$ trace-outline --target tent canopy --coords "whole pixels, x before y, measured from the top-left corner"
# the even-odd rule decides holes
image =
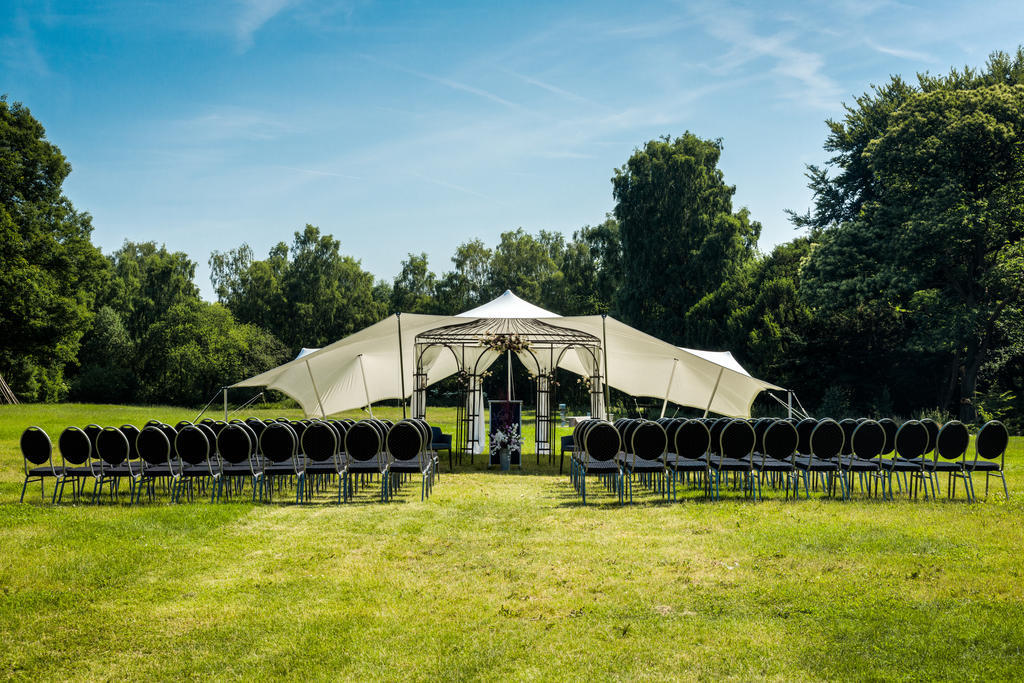
[[[507,291],[496,299],[457,316],[396,314],[325,347],[310,351],[284,364],[236,384],[231,387],[264,387],[284,392],[296,400],[307,415],[327,415],[388,399],[408,399],[413,393],[417,336],[454,325],[462,329],[473,320],[544,319],[544,324],[573,331],[601,340],[607,366],[607,384],[631,395],[664,398],[671,402],[728,416],[748,417],[753,400],[762,390],[782,388],[750,376],[728,352],[699,351],[677,347],[635,329],[611,317],[595,316],[563,317],[540,308]],[[459,370],[452,353],[441,353],[424,366],[429,386]],[[583,376],[592,375],[578,353],[564,353],[557,366]],[[512,329],[513,323],[498,323]]]

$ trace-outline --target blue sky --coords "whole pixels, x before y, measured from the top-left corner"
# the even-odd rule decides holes
[[[210,252],[249,243],[259,257],[308,222],[320,226],[379,278],[392,279],[408,252],[427,252],[434,272],[447,271],[455,245],[478,236],[492,246],[506,229],[571,231],[601,221],[613,207],[609,178],[637,146],[652,138],[689,131],[725,142],[721,165],[727,182],[737,186],[735,201],[763,223],[762,250],[795,236],[783,210],[808,207],[804,165],[824,161],[825,118],[842,115],[842,104],[892,75],[947,71],[951,66],[982,65],[992,50],[1014,50],[1024,39],[1024,8],[1019,1],[978,3],[853,1],[828,3],[622,2],[511,3],[507,2],[390,3],[296,0],[7,2],[0,4],[0,92],[29,106],[74,166],[64,189],[77,207],[94,215],[94,241],[109,253],[126,239],[163,242],[199,261],[197,283],[210,299],[207,262]]]

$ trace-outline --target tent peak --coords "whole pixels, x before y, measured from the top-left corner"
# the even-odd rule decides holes
[[[541,308],[520,298],[507,288],[504,293],[489,302],[468,311],[459,314],[455,317],[470,318],[501,318],[510,319],[525,318],[529,319],[550,318],[558,318],[562,316]]]

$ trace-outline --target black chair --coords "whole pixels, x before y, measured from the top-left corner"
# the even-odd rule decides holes
[[[453,468],[452,441],[452,435],[443,433],[440,427],[431,426],[431,442],[430,449],[436,452],[444,450],[448,451],[449,463],[449,469],[451,472]]]
[[[663,426],[657,422],[645,420],[638,420],[630,424],[628,444],[623,436],[624,452],[617,455],[622,474],[621,482],[628,493],[629,502],[633,502],[633,482],[636,478],[647,488],[654,487],[666,498],[668,493],[666,478],[666,457],[669,443],[667,433]]]
[[[973,461],[965,461],[964,468],[968,476],[972,497],[974,497],[972,476],[974,472],[984,472],[986,476],[985,496],[988,497],[989,481],[990,476],[998,476],[1002,481],[1004,488],[1004,495],[1008,501],[1008,489],[1003,471],[1004,467],[1005,454],[1009,441],[1009,434],[1005,426],[995,419],[984,424],[977,434],[975,441],[975,457]]]
[[[55,479],[51,502],[55,501],[59,485],[64,476],[64,466],[54,466],[52,455],[52,444],[50,438],[42,428],[35,426],[30,426],[21,435],[20,446],[23,457],[25,476],[21,498],[23,503],[28,482],[38,480],[41,485],[41,498],[45,498],[44,479],[49,478]]]
[[[391,458],[388,468],[387,482],[385,488],[385,500],[390,500],[408,475],[420,474],[421,479],[421,502],[430,495],[432,483],[432,472],[434,461],[428,454],[427,441],[423,432],[415,422],[410,420],[402,420],[389,429],[385,441],[386,452]]]
[[[172,501],[180,502],[183,491],[190,502],[193,498],[194,491],[197,481],[203,492],[207,483],[212,484],[211,503],[214,498],[220,485],[221,474],[219,463],[214,457],[215,447],[212,426],[187,423],[176,429],[177,434],[174,443],[174,451],[180,464],[179,475],[176,479],[176,485],[172,490]]]
[[[252,482],[252,499],[256,500],[258,490],[262,500],[263,490],[263,472],[256,449],[257,438],[254,430],[244,422],[240,421],[225,425],[216,436],[216,446],[221,462],[220,480],[215,483],[214,497],[219,501],[226,487],[230,496],[233,486],[241,491],[247,479]]]
[[[290,422],[282,421],[277,421],[267,425],[260,438],[259,442],[264,460],[263,476],[265,481],[264,487],[267,494],[267,499],[271,501],[274,484],[280,489],[282,482],[288,479],[301,476],[303,464],[299,454],[299,443],[297,435]],[[296,502],[301,502],[297,491]]]
[[[140,502],[144,490],[148,493],[149,501],[154,500],[157,482],[163,480],[165,484],[175,479],[175,473],[172,469],[172,442],[168,436],[168,432],[162,427],[171,427],[157,423],[144,426],[136,440],[136,448],[140,457],[141,473],[136,483],[135,489],[136,493],[134,502]]]
[[[841,464],[847,475],[847,479],[852,490],[854,480],[851,475],[856,475],[862,491],[876,494],[878,483],[882,482],[884,491],[885,480],[881,475],[881,465],[878,460],[886,445],[886,431],[878,421],[867,419],[857,423],[850,437],[850,455],[842,457]]]
[[[560,450],[559,475],[563,473],[564,457],[567,450],[571,459],[575,450],[575,442],[572,434],[568,435],[565,435],[560,438]]]
[[[120,480],[128,478],[131,486],[131,498],[134,498],[134,483],[131,470],[127,463],[131,454],[131,446],[123,432],[115,427],[103,427],[97,436],[95,443],[96,453],[99,457],[92,460],[94,479],[93,502],[101,495],[104,486],[106,486],[112,500],[119,495]]]
[[[840,467],[839,458],[845,443],[845,435],[842,427],[834,419],[826,418],[818,421],[810,432],[808,444],[809,454],[795,458],[794,464],[801,472],[805,487],[805,497],[809,497],[809,476],[814,475],[816,481],[823,477],[822,488],[830,495],[834,495],[835,480],[839,480],[843,498],[847,499],[848,489],[845,474]],[[798,432],[806,422],[802,421],[798,427]]]
[[[302,489],[299,493],[299,501],[306,502],[312,500],[313,493],[332,476],[339,476],[339,493],[341,488],[340,479],[344,469],[339,460],[340,443],[338,433],[333,425],[325,421],[318,421],[310,424],[303,432],[300,444],[305,461]]]
[[[766,427],[762,427],[759,452],[752,455],[752,467],[757,473],[759,490],[763,487],[765,475],[773,485],[783,482],[787,499],[792,488],[795,497],[798,492],[798,482],[795,471],[795,457],[799,441],[799,435],[795,426],[786,420],[776,420],[768,422]]]
[[[622,448],[622,437],[613,424],[602,420],[591,419],[579,422],[574,430],[575,442],[581,446],[572,460],[571,479],[584,505],[587,501],[587,477],[595,476],[604,483],[606,487],[618,495],[619,503],[623,501],[622,470],[616,459]]]
[[[882,460],[883,468],[888,464],[889,496],[893,496],[892,477],[896,477],[901,491],[906,487],[908,495],[913,495],[916,499],[918,482],[924,483],[923,472],[923,454],[928,445],[929,437],[927,428],[918,420],[909,420],[901,425],[896,433],[894,441],[894,458],[887,460]],[[925,493],[927,497],[927,488]]]
[[[343,474],[342,491],[342,501],[349,501],[353,499],[359,486],[376,476],[381,477],[380,501],[386,500],[386,483],[388,468],[388,463],[383,453],[386,435],[383,425],[374,420],[361,420],[350,427],[345,437],[345,450],[348,457],[348,466]]]
[[[971,439],[967,427],[957,419],[944,424],[936,435],[934,447],[934,455],[932,460],[926,460],[921,464],[925,469],[931,471],[937,478],[940,473],[947,472],[947,497],[951,499],[955,497],[956,479],[962,479],[968,501],[972,500],[973,496],[968,475],[964,468],[966,461],[966,453]]]
[[[60,490],[57,497],[58,502],[62,502],[65,485],[69,480],[72,484],[72,496],[76,501],[83,490],[85,480],[93,478],[93,471],[90,465],[92,456],[92,443],[85,431],[77,427],[68,427],[61,433],[58,443],[64,465],[59,485]]]
[[[709,480],[707,459],[711,438],[710,432],[706,424],[698,419],[679,419],[678,424],[674,425],[671,430],[665,430],[668,435],[671,431],[671,451],[666,457],[666,466],[670,476],[669,484],[673,501],[677,496],[677,479],[682,477],[689,483],[692,478],[694,486],[698,483],[704,489],[706,494]]]
[[[709,473],[713,473],[713,480],[709,482],[715,500],[720,498],[721,481],[723,473],[741,476],[745,496],[752,494],[756,499],[759,493],[756,479],[753,475],[752,455],[756,442],[756,434],[750,423],[742,419],[731,419],[719,429],[719,445],[717,454],[712,454],[708,459]],[[713,427],[711,432],[713,442],[715,431]],[[719,420],[714,426],[721,424]]]

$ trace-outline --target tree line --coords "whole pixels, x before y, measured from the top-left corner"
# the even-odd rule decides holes
[[[763,254],[758,248],[761,225],[743,208],[733,207],[734,192],[717,164],[724,144],[689,133],[648,141],[611,175],[614,210],[601,224],[583,226],[571,235],[510,229],[493,246],[473,238],[457,246],[444,272],[434,272],[425,253],[409,252],[392,282],[377,280],[334,238],[309,225],[259,256],[246,244],[208,258],[217,302],[202,301],[194,281],[196,265],[187,255],[150,243],[129,242],[106,256],[90,242],[91,217],[73,207],[60,188],[71,167],[26,107],[0,98],[0,324],[0,372],[25,400],[201,403],[224,385],[289,359],[303,346],[322,346],[396,312],[452,314],[480,305],[506,290],[563,315],[607,313],[666,341],[683,346],[730,350],[753,374],[796,390],[806,406],[817,414],[911,414],[930,409],[971,421],[997,416],[1019,424],[1024,393],[1024,49],[1013,54],[994,53],[982,69],[963,68],[938,77],[920,73],[912,83],[897,76],[856,98],[840,120],[827,120],[826,165],[807,168],[814,205],[804,213],[791,213],[797,236]]]

